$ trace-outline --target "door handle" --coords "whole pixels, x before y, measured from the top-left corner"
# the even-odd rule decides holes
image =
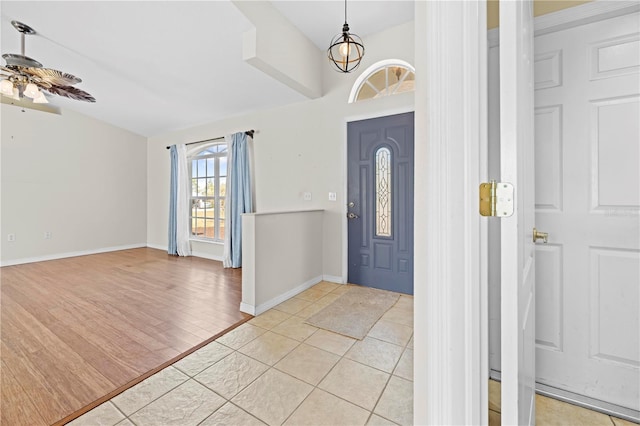
[[[548,242],[548,233],[539,231],[534,227],[533,230],[533,242],[536,243],[538,239],[542,239],[544,244]]]
[[[360,217],[356,214],[352,212],[348,212],[347,214],[347,218],[350,219],[356,219]]]

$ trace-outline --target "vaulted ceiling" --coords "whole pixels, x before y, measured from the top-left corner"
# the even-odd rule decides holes
[[[145,136],[150,136],[253,111],[301,101],[308,97],[281,80],[277,80],[243,60],[243,34],[256,26],[241,10],[251,5],[248,1],[240,7],[230,1],[4,1],[0,2],[1,22],[1,53],[20,53],[20,35],[9,22],[16,19],[34,28],[38,34],[26,37],[26,55],[42,63],[44,67],[56,69],[83,78],[77,86],[93,95],[98,102],[92,104],[54,96],[49,97],[50,103],[63,109],[71,109]],[[331,1],[274,1],[270,5],[275,12],[285,17],[318,51],[310,53],[323,58],[331,36],[340,31],[344,18],[344,2]],[[413,1],[357,1],[348,2],[349,22],[353,31],[363,37],[413,19]]]

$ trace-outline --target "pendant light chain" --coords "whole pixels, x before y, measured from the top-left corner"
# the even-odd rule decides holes
[[[345,0],[345,13],[344,11],[345,19],[345,25],[347,22],[347,0]]]

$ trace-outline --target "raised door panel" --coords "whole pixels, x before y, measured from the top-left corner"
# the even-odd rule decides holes
[[[538,107],[535,111],[535,166],[536,170],[535,181],[535,196],[536,212],[543,210],[551,212],[557,212],[562,211],[563,195],[563,146],[562,123],[562,105],[556,105],[545,107]]]
[[[638,164],[640,157],[640,95],[634,95],[623,97],[597,100],[590,103],[591,109],[591,120],[592,186],[592,208],[599,210],[606,209],[628,209],[637,211],[640,207],[640,168]]]

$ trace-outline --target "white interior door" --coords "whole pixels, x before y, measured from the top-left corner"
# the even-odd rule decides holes
[[[537,247],[536,257],[537,379],[542,384],[635,410],[636,418],[640,409],[640,236],[638,215],[640,208],[640,174],[638,163],[640,156],[640,14],[634,13],[536,37],[536,132],[536,224],[550,234],[549,244]]]
[[[535,253],[532,232],[534,225],[534,143],[533,34],[533,1],[500,1],[500,100],[501,180],[514,185],[515,212],[511,217],[501,219],[501,269],[502,363],[501,418],[503,424],[535,425]]]

